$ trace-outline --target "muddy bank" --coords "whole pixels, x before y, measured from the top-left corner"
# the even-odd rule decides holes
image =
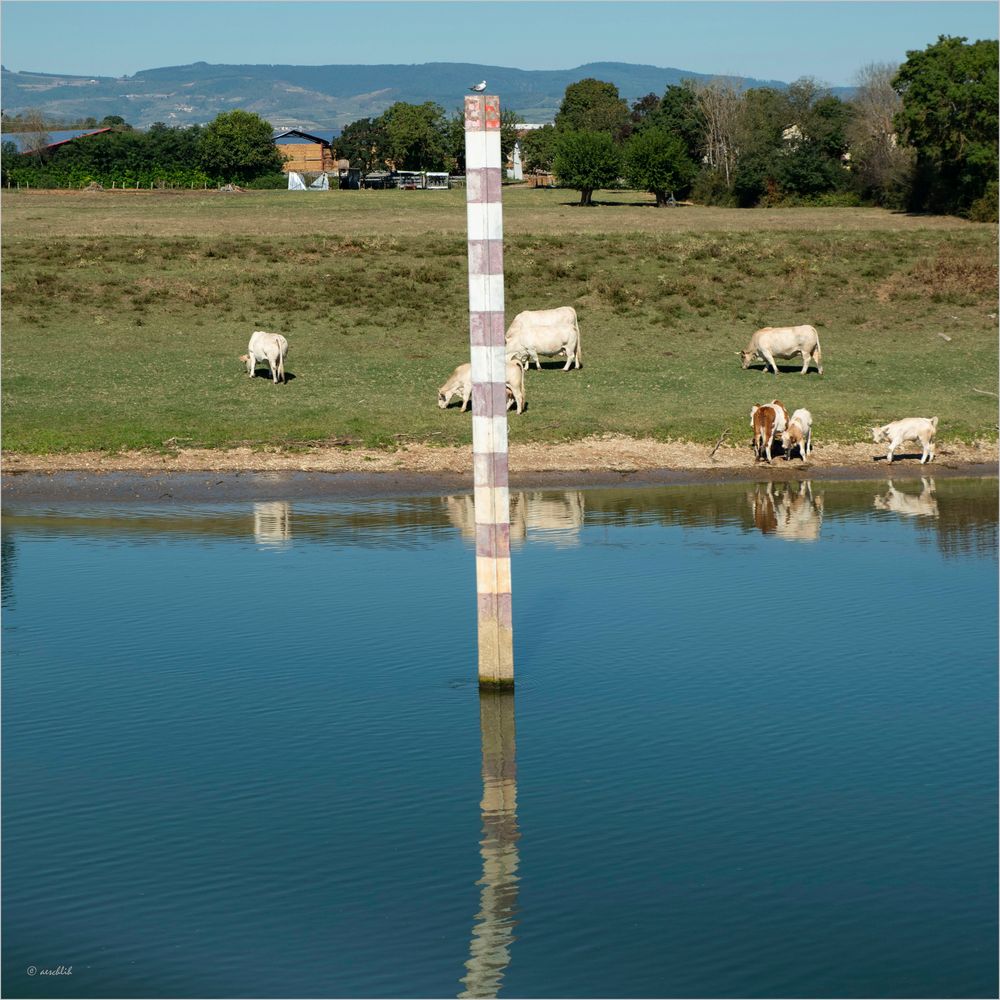
[[[171,453],[129,452],[116,454],[84,453],[45,456],[6,454],[2,463],[4,501],[55,499],[107,500],[118,499],[167,500],[300,498],[330,496],[410,495],[457,492],[471,488],[472,455],[468,447],[445,448],[411,445],[391,453],[322,446],[305,450],[181,449]],[[808,462],[778,458],[770,465],[755,463],[749,447],[712,447],[698,444],[634,439],[608,435],[566,444],[513,444],[510,454],[510,482],[516,488],[560,488],[611,485],[645,485],[756,480],[887,479],[890,471],[884,456],[874,444],[828,444],[816,447]],[[940,443],[935,463],[920,467],[919,452],[905,451],[891,466],[892,478],[975,476],[997,476],[998,451],[996,442]]]

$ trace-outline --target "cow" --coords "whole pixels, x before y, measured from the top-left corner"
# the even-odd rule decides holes
[[[533,359],[537,369],[541,369],[539,355],[553,356],[563,353],[567,359],[563,370],[567,372],[574,364],[577,369],[581,368],[580,333],[575,309],[567,306],[547,310],[523,311],[515,316],[505,335],[507,357],[522,357],[528,365]]]
[[[872,429],[874,443],[889,442],[886,458],[891,465],[894,451],[905,441],[919,441],[922,446],[921,464],[931,461],[935,456],[934,439],[938,424],[938,416],[930,418],[916,417],[904,418]]]
[[[792,358],[801,353],[803,360],[802,375],[806,374],[811,360],[815,363],[819,374],[823,374],[821,351],[817,332],[814,327],[807,325],[774,328],[766,327],[758,330],[754,333],[746,350],[737,352],[741,358],[742,368],[747,369],[759,357],[765,361],[765,372],[770,368],[777,377],[778,371],[774,358]]]
[[[775,399],[766,404],[755,404],[752,408],[750,414],[753,433],[752,444],[758,461],[764,456],[770,464],[771,458],[771,450],[775,434],[780,434],[787,428],[788,416],[787,410],[779,400]]]
[[[458,395],[462,398],[461,413],[466,410],[472,395],[472,363],[465,363],[456,367],[449,379],[438,390],[438,408],[445,409],[449,406],[452,396]],[[506,363],[505,384],[507,409],[514,405],[518,414],[523,412],[525,404],[524,375],[524,364],[519,360],[508,359]]]
[[[808,410],[800,408],[795,411],[788,422],[787,428],[781,433],[781,442],[787,461],[790,457],[792,450],[798,446],[800,457],[804,462],[812,451],[811,438],[812,417]]]
[[[282,384],[287,381],[284,368],[284,362],[288,352],[288,341],[283,335],[259,331],[254,331],[249,341],[247,354],[240,356],[240,360],[245,363],[247,371],[249,377],[254,378],[256,365],[266,361],[269,366],[273,381],[276,385],[280,378]]]

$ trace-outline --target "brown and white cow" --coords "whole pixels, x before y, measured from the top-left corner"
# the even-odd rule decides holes
[[[766,404],[755,404],[751,410],[751,425],[753,433],[752,444],[755,453],[756,461],[766,457],[767,463],[771,463],[771,451],[775,435],[784,432],[788,423],[788,411],[779,400],[775,399]]]

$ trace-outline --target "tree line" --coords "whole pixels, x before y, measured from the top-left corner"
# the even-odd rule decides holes
[[[899,209],[953,213],[991,221],[997,216],[998,43],[943,36],[924,50],[908,52],[904,65],[873,64],[860,71],[853,96],[845,102],[812,79],[803,78],[784,88],[743,88],[727,79],[668,86],[661,97],[651,93],[628,105],[613,83],[589,78],[569,85],[553,124],[525,133],[519,141],[526,169],[554,173],[561,185],[579,190],[581,205],[591,204],[595,190],[624,185],[652,193],[657,205],[688,197],[699,203],[743,207],[807,204],[830,205],[870,204]],[[238,110],[221,114],[208,125],[173,129],[160,122],[140,133],[118,118],[86,119],[83,127],[111,127],[109,133],[46,150],[48,125],[35,113],[3,119],[3,130],[32,134],[27,157],[6,141],[3,150],[4,181],[43,187],[124,184],[284,186],[281,155],[273,144],[271,126],[257,115]],[[381,115],[350,123],[336,142],[336,154],[366,173],[381,169],[464,171],[464,115],[460,109],[449,115],[439,104],[396,102]],[[507,157],[518,140],[519,116],[502,111],[501,148]]]
[[[997,217],[998,42],[943,37],[922,51],[910,51],[904,65],[872,64],[860,71],[853,97],[845,102],[808,77],[784,88],[742,88],[728,79],[668,86],[661,97],[650,93],[629,106],[611,82],[589,79],[568,86],[553,125],[527,133],[521,141],[522,159],[529,170],[554,172],[561,184],[579,190],[583,206],[591,203],[594,190],[625,185],[652,193],[660,206],[672,195],[708,204],[745,207],[808,204],[831,205],[867,204],[905,210],[963,214],[986,221]]]

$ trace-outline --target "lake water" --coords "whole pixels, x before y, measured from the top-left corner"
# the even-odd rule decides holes
[[[981,997],[997,996],[997,480],[927,480],[514,493],[512,514],[516,695],[481,697],[477,688],[471,498],[180,505],[5,505],[3,541],[3,996],[8,997]]]

